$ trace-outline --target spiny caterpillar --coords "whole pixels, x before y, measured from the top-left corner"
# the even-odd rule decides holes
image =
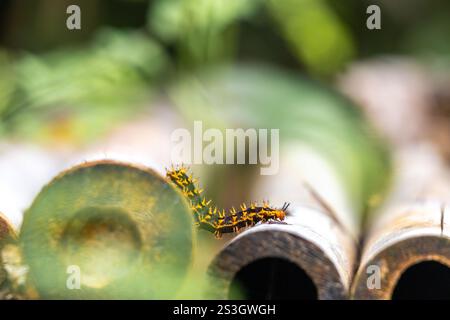
[[[167,178],[171,181],[182,191],[189,201],[193,213],[195,224],[200,228],[208,231],[214,233],[217,238],[220,238],[222,234],[227,233],[237,232],[241,229],[247,227],[252,226],[259,222],[265,222],[270,220],[279,221],[284,220],[289,204],[285,203],[281,209],[271,208],[267,202],[263,202],[263,206],[259,206],[255,203],[251,203],[248,207],[244,204],[241,205],[239,211],[233,208],[227,212],[211,205],[211,201],[201,196],[202,190],[196,187],[197,180],[192,177],[192,175],[188,174],[188,169],[184,167],[167,169]]]

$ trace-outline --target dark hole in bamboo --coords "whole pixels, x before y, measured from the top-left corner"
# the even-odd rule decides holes
[[[436,261],[426,261],[414,265],[405,270],[401,276],[395,287],[392,297],[393,300],[418,300],[433,299],[446,300],[450,299],[450,268]]]
[[[277,299],[291,299],[314,300],[318,300],[318,294],[317,289],[311,278],[306,273],[306,272],[297,265],[287,260],[278,258],[263,258],[255,261],[244,267],[236,274],[230,285],[229,296],[230,299],[264,299],[268,300]]]

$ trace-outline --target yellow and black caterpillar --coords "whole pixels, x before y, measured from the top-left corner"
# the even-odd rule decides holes
[[[179,188],[188,199],[190,203],[196,225],[203,229],[214,233],[216,237],[220,238],[222,234],[237,232],[241,229],[247,227],[252,226],[259,222],[265,222],[271,220],[276,221],[280,221],[284,220],[289,204],[285,203],[281,209],[271,208],[267,202],[258,207],[256,203],[252,203],[248,206],[242,204],[239,211],[233,208],[227,212],[211,205],[211,201],[201,196],[202,190],[196,186],[196,180],[188,173],[188,169],[184,167],[167,169],[167,178],[171,181]]]

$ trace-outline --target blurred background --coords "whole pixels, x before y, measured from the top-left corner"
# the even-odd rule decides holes
[[[292,141],[304,141],[330,161],[346,185],[348,200],[355,212],[365,213],[378,201],[387,188],[390,172],[389,152],[392,146],[423,139],[430,140],[446,157],[450,155],[449,123],[450,119],[450,2],[442,0],[342,0],[69,0],[0,0],[0,208],[18,227],[23,212],[43,185],[54,175],[71,164],[95,157],[113,156],[147,164],[163,172],[170,164],[170,134],[176,127],[192,128],[193,120],[202,120],[208,128],[280,128],[283,153]],[[259,170],[253,166],[193,166],[208,196],[220,206],[227,207],[250,199]],[[68,30],[66,7],[75,3],[81,7],[81,30]],[[381,30],[368,30],[366,8],[373,3],[381,7]],[[200,232],[201,252],[215,252],[221,245]],[[209,262],[207,255],[198,254],[199,270]]]
[[[320,81],[324,86],[336,86],[336,80],[360,61],[394,55],[416,66],[447,75],[450,46],[447,36],[450,29],[448,1],[362,1],[290,0],[272,1],[170,0],[166,1],[124,0],[55,1],[47,0],[18,1],[2,0],[0,7],[0,87],[1,96],[0,113],[2,137],[36,141],[49,145],[70,144],[79,146],[100,139],[119,123],[138,117],[143,108],[167,97],[177,82],[184,76],[197,76],[219,66],[235,66],[257,69],[262,65],[284,72]],[[78,4],[82,12],[82,30],[71,30],[66,29],[66,8],[71,4]],[[371,4],[377,4],[381,7],[382,30],[367,30],[366,25],[366,8]],[[273,76],[263,80],[269,88],[277,80]],[[238,83],[240,76],[233,74],[237,79],[229,79]]]

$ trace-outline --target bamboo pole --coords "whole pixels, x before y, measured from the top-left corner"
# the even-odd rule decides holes
[[[172,114],[159,109],[157,113],[151,113],[132,124],[123,126],[106,139],[84,150],[65,150],[58,152],[29,146],[1,145],[0,172],[3,178],[0,182],[1,199],[0,207],[20,228],[19,242],[24,265],[29,269],[26,287],[35,289],[37,295],[24,294],[24,298],[152,298],[174,297],[191,267],[194,245],[193,224],[189,207],[183,195],[164,178],[164,166],[170,165],[170,143],[160,145],[162,141],[170,141],[170,134],[178,125]],[[80,290],[68,290],[68,266],[79,266],[81,273]],[[16,253],[10,249],[7,253],[14,261]]]
[[[450,176],[442,161],[432,147],[428,146],[403,148],[396,154],[396,176],[391,196],[373,217],[368,221],[369,231],[362,253],[361,262],[353,286],[352,295],[354,299],[386,299],[407,297],[412,298],[450,298],[450,295],[444,297],[440,292],[433,292],[433,283],[429,280],[427,287],[416,293],[419,283],[426,281],[425,277],[430,276],[428,272],[416,273],[416,278],[409,278],[409,292],[405,292],[399,284],[403,276],[408,277],[406,272],[410,267],[417,266],[422,262],[433,261],[450,268],[450,230],[448,226],[449,213],[448,199],[450,199]]]
[[[450,183],[448,169],[434,148],[439,147],[442,155],[442,147],[448,139],[448,134],[442,134],[446,131],[445,116],[436,117],[436,111],[441,108],[433,97],[436,82],[429,70],[410,60],[395,58],[371,60],[355,65],[340,81],[340,86],[351,99],[356,100],[372,122],[387,139],[394,149],[395,175],[389,199],[365,222],[367,236],[364,240],[361,261],[352,289],[353,298],[358,299],[423,298],[431,297],[440,298],[450,298],[450,292],[438,289],[443,285],[450,287],[450,283],[442,273],[449,271],[449,235],[447,227]],[[440,278],[433,284],[433,278],[437,276]],[[442,140],[436,139],[436,132]]]
[[[255,226],[232,239],[212,261],[208,269],[209,285],[206,296],[210,298],[223,299],[239,297],[277,299],[281,298],[322,299],[347,299],[355,260],[355,240],[357,236],[357,220],[350,209],[342,184],[328,164],[318,155],[300,147],[287,149],[298,151],[281,154],[280,174],[272,177],[260,179],[259,187],[255,194],[259,197],[271,198],[271,203],[290,202],[289,215],[283,223],[268,223]]]
[[[147,168],[108,160],[83,163],[62,173],[41,191],[25,214],[19,240],[24,262],[29,268],[28,280],[42,298],[62,298],[105,299],[129,298],[140,299],[171,297],[180,286],[190,266],[193,246],[193,224],[189,206],[181,193],[164,178]],[[75,290],[68,285],[68,272],[75,267],[80,276],[79,288]]]

